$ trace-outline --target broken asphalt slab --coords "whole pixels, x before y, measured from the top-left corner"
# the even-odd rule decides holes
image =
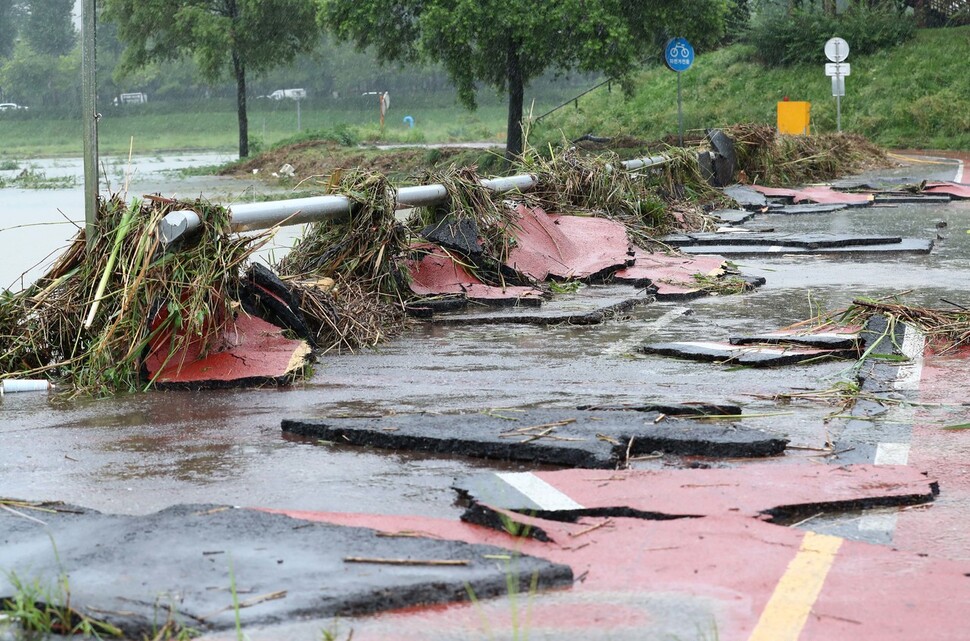
[[[660,240],[687,254],[713,254],[730,256],[776,254],[883,254],[904,253],[927,254],[933,249],[933,240],[904,238],[897,236],[870,235],[779,233],[735,232],[722,233],[714,232],[699,232],[697,233],[668,235]]]
[[[425,252],[420,258],[412,258],[404,261],[410,275],[409,285],[412,292],[421,296],[457,295],[472,300],[495,305],[528,305],[537,306],[541,304],[542,292],[537,288],[525,286],[493,286],[485,283],[448,254],[445,250],[429,245],[412,247],[416,251]]]
[[[661,412],[590,411],[555,409],[541,410],[531,409],[522,411],[507,410],[500,414],[401,414],[377,418],[327,418],[283,419],[281,426],[283,432],[323,441],[327,444],[350,445],[511,461],[524,461],[564,467],[613,468],[631,458],[660,451],[667,454],[718,457],[764,457],[783,454],[788,439],[735,423],[713,422],[672,417]]]
[[[785,366],[831,358],[858,358],[858,352],[855,347],[845,348],[826,348],[779,344],[775,342],[768,344],[752,344],[744,342],[736,344],[713,341],[683,341],[679,342],[655,343],[640,346],[637,351],[641,353],[673,357],[682,359],[736,366],[761,367],[772,367]]]
[[[760,193],[770,199],[775,198],[791,202],[792,204],[809,203],[850,206],[848,207],[868,206],[873,203],[874,195],[866,193],[851,193],[833,190],[830,186],[819,186],[803,187],[799,189],[774,188],[757,185],[753,185],[749,188]]]
[[[627,283],[637,287],[651,288],[657,300],[687,300],[707,295],[710,288],[722,283],[727,284],[731,278],[742,278],[747,288],[752,289],[766,283],[764,278],[743,276],[735,269],[730,266],[724,257],[713,255],[679,256],[647,251],[634,246],[634,264],[616,272],[612,277],[615,282]]]
[[[233,628],[237,612],[243,626],[277,623],[307,617],[346,616],[421,605],[448,603],[505,594],[509,579],[506,564],[495,560],[509,557],[508,549],[421,537],[386,537],[371,529],[301,521],[279,514],[220,506],[182,505],[144,516],[108,515],[85,509],[47,504],[33,508],[21,504],[0,512],[0,568],[0,599],[15,597],[13,580],[57,589],[63,580],[69,583],[71,609],[121,629],[127,638],[151,637],[167,620],[202,631]],[[572,585],[573,576],[570,567],[518,554],[520,590],[528,590],[534,577],[540,589]],[[234,591],[239,594],[239,609],[234,607]]]
[[[553,325],[595,325],[624,315],[636,307],[653,302],[654,298],[648,291],[638,292],[632,297],[630,287],[618,285],[583,285],[578,292],[559,294],[544,302],[541,308],[531,307],[505,307],[497,308],[470,303],[455,309],[439,309],[433,301],[421,301],[411,304],[417,309],[429,302],[430,313],[423,316],[432,324],[453,325],[525,324],[542,326]]]
[[[554,278],[561,279],[587,279],[625,266],[633,260],[626,229],[622,223],[605,218],[586,216],[548,214],[542,208],[519,205],[516,210],[517,218],[513,226],[514,241],[509,250],[505,264],[515,271],[538,281]]]
[[[170,353],[171,335],[166,333],[153,341],[151,351],[145,361],[148,376],[156,387],[200,389],[223,387],[256,386],[272,383],[280,384],[288,382],[303,368],[311,354],[311,347],[306,341],[287,338],[283,329],[254,316],[242,313],[224,328],[215,345],[202,345],[201,341],[192,341],[185,349]]]
[[[608,474],[591,470],[572,470],[529,472],[500,472],[475,475],[456,481],[454,488],[473,505],[462,519],[493,526],[493,518],[502,519],[497,510],[523,513],[543,519],[573,521],[582,516],[610,516],[655,519],[694,518],[733,514],[787,523],[809,514],[879,507],[915,505],[932,501],[938,490],[935,482],[908,466],[847,465],[843,466],[785,465],[751,465],[743,467],[712,469],[618,470]]]

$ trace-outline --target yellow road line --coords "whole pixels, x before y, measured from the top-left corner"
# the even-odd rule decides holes
[[[816,601],[843,540],[838,537],[807,532],[797,553],[788,566],[776,587],[748,641],[796,641],[799,637],[812,608]]]
[[[913,156],[904,155],[892,153],[887,153],[888,157],[920,164],[930,164],[951,165],[957,162],[957,159],[934,160],[930,160],[923,158],[917,158]],[[930,156],[930,158],[941,158],[934,156]]]

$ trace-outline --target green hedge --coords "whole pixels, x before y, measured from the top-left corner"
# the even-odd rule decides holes
[[[869,54],[898,45],[911,39],[916,34],[916,21],[914,15],[891,4],[870,7],[864,4],[856,4],[842,14],[831,16],[817,10],[797,9],[789,13],[773,7],[752,18],[745,41],[753,46],[756,58],[767,66],[787,66],[804,63],[818,62],[821,58],[824,44],[829,38],[837,36],[847,41],[853,54]]]

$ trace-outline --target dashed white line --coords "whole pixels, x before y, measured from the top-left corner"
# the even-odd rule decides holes
[[[908,361],[900,366],[897,376],[893,383],[894,390],[918,390],[923,366],[923,355],[925,348],[925,338],[922,332],[910,325],[906,325],[901,350]]]
[[[878,443],[873,463],[876,465],[906,465],[908,462],[908,458],[910,450],[910,444],[906,443]]]
[[[896,526],[898,514],[895,512],[882,512],[880,513],[867,514],[860,518],[858,525],[859,530],[865,532],[873,532],[892,533]]]
[[[510,472],[495,474],[501,479],[524,495],[543,510],[572,510],[583,509],[583,506],[556,488],[530,472],[514,473]]]

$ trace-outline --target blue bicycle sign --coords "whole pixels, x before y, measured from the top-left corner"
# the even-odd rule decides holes
[[[691,45],[684,37],[671,38],[664,47],[664,61],[668,68],[674,71],[679,72],[687,71],[694,61],[694,51]]]

